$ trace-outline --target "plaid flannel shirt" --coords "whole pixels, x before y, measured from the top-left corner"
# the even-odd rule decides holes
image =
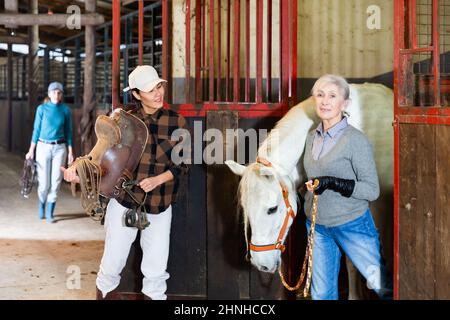
[[[143,121],[147,126],[149,133],[147,144],[139,164],[134,174],[134,179],[140,181],[146,178],[159,175],[169,170],[175,178],[158,186],[148,193],[145,203],[145,209],[147,213],[158,214],[168,208],[175,201],[179,185],[179,175],[188,173],[188,166],[183,163],[177,165],[172,162],[171,157],[172,149],[182,140],[172,141],[171,138],[173,131],[179,128],[187,129],[185,118],[174,111],[162,108],[158,109],[153,115],[146,114],[140,104],[124,106],[123,109],[128,111]],[[136,207],[137,205],[126,192],[122,197],[117,198],[118,202],[125,207],[130,208]],[[131,190],[135,198],[141,201],[144,199],[145,193],[140,187],[134,186]]]

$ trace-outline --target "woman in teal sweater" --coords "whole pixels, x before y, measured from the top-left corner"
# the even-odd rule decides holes
[[[49,101],[38,106],[35,117],[33,134],[29,150],[25,157],[28,159],[33,159],[36,148],[36,157],[38,184],[39,212],[39,218],[43,220],[46,216],[48,222],[54,223],[54,211],[58,192],[63,175],[60,169],[63,166],[67,155],[67,161],[69,166],[73,161],[72,136],[72,120],[70,108],[66,104],[62,103],[63,87],[59,82],[52,82],[48,88],[48,93]],[[45,214],[45,207],[47,203],[47,211]]]

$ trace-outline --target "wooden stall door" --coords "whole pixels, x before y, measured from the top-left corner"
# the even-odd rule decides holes
[[[394,191],[395,199],[394,234],[394,298],[399,299],[450,299],[450,184],[450,123],[449,86],[448,82],[450,71],[450,32],[448,28],[450,21],[450,1],[442,0],[424,1],[420,0],[406,1],[395,1],[395,65],[394,69],[395,113],[394,127],[395,143],[395,175]]]

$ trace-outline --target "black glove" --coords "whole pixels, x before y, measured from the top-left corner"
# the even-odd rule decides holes
[[[343,179],[330,176],[323,176],[312,179],[314,184],[315,179],[319,180],[319,186],[314,190],[315,194],[319,195],[323,193],[327,189],[329,189],[338,192],[343,196],[348,198],[352,195],[355,185],[355,181],[351,180]]]

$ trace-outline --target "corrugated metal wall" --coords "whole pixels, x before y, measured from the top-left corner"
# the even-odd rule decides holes
[[[338,73],[350,78],[370,78],[392,71],[393,59],[393,0],[298,0],[298,72],[299,78],[316,78],[325,73]],[[185,51],[185,23],[179,23],[185,20],[185,0],[173,0],[173,7],[173,69],[173,78],[182,78],[185,74]],[[272,43],[275,54],[280,45],[278,24],[279,20],[279,0],[273,0],[273,34]],[[371,7],[376,6],[379,10],[380,27],[379,29],[368,29],[367,22],[374,18]],[[279,77],[279,60],[274,57],[272,67],[273,77]],[[255,43],[255,24],[251,23],[251,41]],[[265,6],[268,0],[250,0],[251,11],[255,12],[255,1],[264,1]],[[191,42],[192,57],[194,48]],[[192,34],[191,40],[195,30],[191,30]],[[240,28],[244,28],[243,22]],[[240,50],[244,50],[243,45]]]

